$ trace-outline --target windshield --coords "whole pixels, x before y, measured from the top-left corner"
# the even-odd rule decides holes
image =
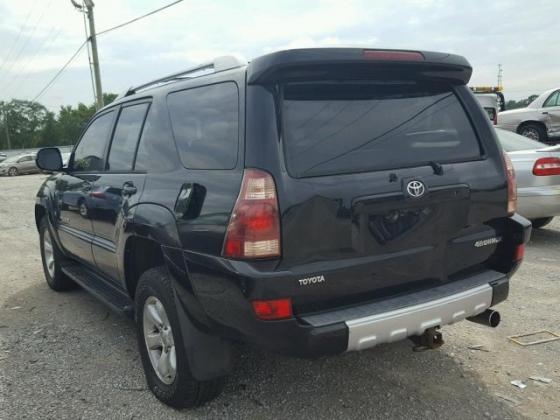
[[[472,160],[480,157],[480,147],[466,113],[451,88],[446,85],[425,83],[414,81],[379,81],[375,82],[337,82],[297,83],[285,85],[283,92],[283,111],[285,155],[288,171],[292,176],[303,177],[362,172],[421,165],[434,161],[441,163],[446,162]]]
[[[538,142],[512,132],[497,128],[496,132],[503,149],[507,152],[542,149],[547,146],[542,143]]]

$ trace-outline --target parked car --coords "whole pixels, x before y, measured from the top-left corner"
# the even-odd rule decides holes
[[[0,175],[15,176],[25,174],[36,173],[40,172],[40,171],[35,162],[36,156],[35,154],[24,154],[9,158],[0,163]]]
[[[497,127],[517,133],[524,136],[543,143],[559,140],[560,132],[560,88],[556,88],[545,92],[538,97],[530,104],[526,108],[514,109],[498,113],[498,118]]]
[[[7,155],[4,153],[0,152],[0,162],[2,162],[7,159]]]
[[[495,129],[503,148],[508,154],[513,164],[516,174],[518,198],[518,212],[532,221],[533,227],[540,228],[550,223],[554,216],[560,215],[560,146],[543,147],[543,144],[514,133],[500,129]]]
[[[410,337],[419,348],[433,348],[442,344],[440,327],[466,319],[496,327],[500,315],[490,308],[507,298],[509,279],[520,264],[531,223],[515,213],[516,201],[513,172],[482,109],[466,85],[473,69],[462,56],[429,52],[350,49],[292,49],[265,55],[246,63],[229,56],[134,88],[95,114],[75,147],[67,170],[63,170],[59,149],[42,149],[37,158],[42,169],[61,171],[47,179],[38,192],[35,212],[45,277],[52,290],[64,290],[79,284],[118,311],[135,315],[140,355],[149,387],[161,401],[175,407],[196,406],[217,395],[232,365],[231,341],[241,341],[283,354],[311,358],[357,350]],[[88,200],[87,218],[82,215],[75,197],[99,192],[95,200]],[[103,218],[96,213],[103,200]]]

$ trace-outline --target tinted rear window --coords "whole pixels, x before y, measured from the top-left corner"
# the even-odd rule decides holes
[[[288,170],[292,176],[302,177],[361,172],[420,165],[433,161],[441,163],[477,159],[481,154],[480,147],[467,115],[450,87],[410,81],[383,82],[374,83],[336,83],[290,84],[283,87],[283,114],[285,153]]]
[[[239,104],[237,85],[231,81],[217,84],[171,93],[167,100],[174,134],[183,164],[188,168],[195,169],[233,169],[237,163]]]

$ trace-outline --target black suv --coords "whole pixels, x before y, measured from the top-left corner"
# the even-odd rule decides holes
[[[142,362],[150,388],[161,401],[176,407],[196,406],[217,395],[233,363],[231,343],[238,340],[287,355],[312,358],[356,350],[411,337],[420,346],[433,347],[442,342],[438,328],[467,318],[495,326],[500,315],[488,309],[507,298],[509,279],[520,264],[531,223],[514,214],[516,195],[513,171],[502,152],[488,118],[467,86],[472,68],[463,57],[431,52],[351,49],[304,49],[277,52],[260,57],[247,64],[230,56],[135,88],[98,112],[83,132],[64,170],[57,149],[42,149],[36,160],[41,168],[55,172],[38,191],[35,212],[45,275],[51,289],[64,290],[79,284],[115,309],[135,316]]]

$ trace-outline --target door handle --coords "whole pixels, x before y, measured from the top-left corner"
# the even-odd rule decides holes
[[[547,111],[543,111],[542,113],[543,115],[547,115],[550,113]]]
[[[132,182],[127,182],[123,184],[122,191],[122,196],[130,196],[134,195],[137,191],[137,189]]]

